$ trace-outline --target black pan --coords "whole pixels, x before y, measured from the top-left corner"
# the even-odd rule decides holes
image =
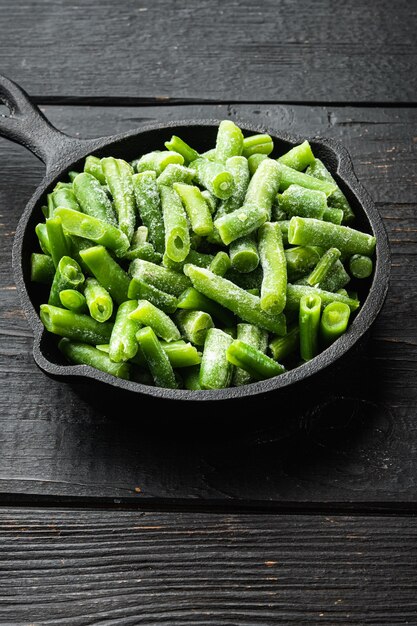
[[[39,305],[42,300],[40,285],[30,284],[30,254],[38,248],[34,225],[43,220],[41,209],[46,194],[50,192],[58,181],[65,178],[68,171],[82,169],[85,156],[92,153],[100,157],[108,155],[131,160],[141,154],[161,147],[172,134],[177,134],[201,152],[214,146],[219,120],[189,120],[149,125],[115,136],[86,140],[68,136],[53,127],[20,87],[5,77],[0,76],[0,98],[9,108],[12,115],[0,117],[0,135],[25,146],[44,162],[46,167],[45,177],[28,203],[18,224],[13,247],[13,266],[16,284],[23,308],[34,334],[33,356],[38,366],[49,376],[74,382],[81,379],[88,379],[115,390],[167,400],[212,401],[261,398],[279,390],[288,390],[319,373],[328,376],[342,357],[359,345],[381,310],[388,288],[390,268],[390,255],[387,235],[380,216],[372,200],[355,175],[348,152],[336,140],[308,138],[317,157],[323,160],[348,198],[357,216],[360,228],[375,235],[377,240],[375,272],[372,278],[361,282],[358,288],[363,304],[346,334],[314,359],[278,377],[241,387],[209,391],[169,390],[118,379],[87,366],[76,366],[65,363],[57,348],[57,338],[45,331],[38,315]],[[277,156],[305,139],[292,136],[273,129],[238,122],[243,131],[250,133],[267,132],[273,137]]]

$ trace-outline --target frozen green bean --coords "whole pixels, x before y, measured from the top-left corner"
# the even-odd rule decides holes
[[[263,271],[263,278],[261,286],[261,290],[260,303],[261,309],[269,313],[279,315],[284,310],[286,301],[287,274],[286,259],[283,246],[281,230],[275,223],[267,222],[258,230],[258,242],[260,259]]]
[[[220,276],[224,276],[231,267],[231,261],[229,255],[223,251],[219,251],[212,260],[209,266],[210,271]]]
[[[48,304],[56,306],[60,306],[61,302],[59,296],[60,291],[67,289],[76,289],[81,287],[85,279],[81,269],[77,262],[70,257],[64,255],[60,260],[56,269],[49,295]]]
[[[213,221],[207,203],[198,187],[181,183],[174,183],[173,187],[179,196],[182,202],[189,219],[193,232],[197,234],[197,235],[206,236],[211,234],[213,230]]]
[[[187,218],[180,198],[176,191],[171,187],[161,185],[160,190],[163,218],[165,230],[165,253],[172,261],[181,262],[186,258],[190,250],[190,239]]]
[[[228,348],[234,339],[220,329],[212,328],[208,330],[204,346],[202,361],[200,367],[200,384],[203,389],[218,389],[227,388],[231,383],[233,372],[233,366],[227,358],[226,353]]]
[[[164,144],[167,150],[176,152],[180,154],[183,158],[185,163],[189,163],[193,161],[199,157],[199,153],[191,147],[179,137],[175,135],[173,135],[170,140],[165,142]]]
[[[215,196],[221,199],[225,199],[231,196],[236,188],[232,174],[227,170],[225,166],[219,163],[202,158],[198,158],[189,165],[195,172],[195,179],[197,183],[204,187]]]
[[[243,138],[242,155],[248,158],[254,154],[263,154],[268,156],[273,150],[274,146],[273,141],[270,135],[266,134],[256,134]]]
[[[68,289],[64,289],[59,292],[59,299],[62,306],[76,313],[84,313],[88,312],[85,296],[80,292],[74,289],[70,288]]]
[[[177,297],[163,291],[139,278],[133,278],[129,284],[128,295],[129,298],[140,300],[147,300],[156,307],[168,314],[174,313],[177,308]]]
[[[229,362],[238,367],[245,370],[254,380],[264,380],[282,374],[285,370],[284,366],[275,361],[253,346],[238,339],[235,339],[226,350],[226,357]]]
[[[286,190],[290,185],[295,184],[306,188],[324,192],[329,197],[337,188],[336,184],[325,180],[321,180],[307,174],[300,172],[281,163],[279,163],[280,175],[280,190]]]
[[[299,318],[300,344],[300,356],[305,361],[311,360],[317,354],[322,301],[318,294],[303,295],[300,301]]]
[[[204,345],[207,333],[209,329],[214,327],[213,321],[209,313],[197,310],[188,310],[185,309],[177,311],[175,317],[176,321],[183,337],[192,343],[198,346]]]
[[[160,342],[163,349],[167,355],[173,368],[181,368],[190,367],[201,363],[201,355],[198,351],[195,346],[191,345],[191,343],[187,343],[182,340],[167,342]]]
[[[109,355],[111,360],[115,362],[127,361],[135,356],[138,350],[138,344],[136,338],[136,334],[142,325],[134,318],[132,318],[132,314],[136,309],[138,302],[135,300],[127,300],[119,305],[116,316],[109,343]]]
[[[63,337],[59,342],[58,346],[60,350],[71,363],[79,365],[87,365],[104,372],[123,379],[130,379],[130,374],[129,365],[126,363],[115,363],[111,361],[109,357],[105,352],[101,351],[93,346],[75,341],[71,341]]]
[[[127,299],[127,295],[130,279],[126,272],[120,266],[111,256],[103,246],[95,246],[80,251],[80,256],[98,282],[108,291],[111,297],[116,303],[120,304]]]
[[[167,150],[163,151],[155,151],[145,154],[137,160],[135,169],[138,173],[150,170],[156,171],[155,172],[158,177],[168,165],[175,164],[184,165],[184,159],[182,155],[177,152]]]
[[[372,255],[374,251],[376,243],[375,237],[366,233],[344,226],[309,218],[293,217],[290,222],[288,236],[289,243],[293,245],[308,245],[319,246],[327,249],[333,247],[338,248],[342,254],[352,255],[355,254]]]
[[[118,223],[120,229],[130,241],[134,233],[136,221],[136,208],[132,178],[132,167],[124,160],[111,157],[106,157],[101,160],[102,170],[113,198],[114,207],[117,215]]]
[[[315,160],[311,147],[307,140],[302,143],[296,146],[291,149],[286,153],[278,158],[279,162],[298,171],[302,171],[308,166],[314,164]]]
[[[85,172],[79,174],[72,183],[74,192],[82,211],[86,214],[104,221],[116,227],[117,223],[116,215],[111,202],[99,181],[92,175]]]
[[[55,267],[53,263],[52,259],[49,255],[37,253],[31,253],[31,280],[34,282],[41,283],[47,285],[51,285],[54,277],[55,271]]]
[[[141,279],[159,289],[177,297],[186,289],[191,286],[191,282],[188,277],[181,273],[140,259],[136,259],[130,264],[129,271],[130,275],[134,278]]]
[[[103,172],[102,166],[101,159],[92,155],[88,155],[85,161],[84,172],[85,172],[95,177],[102,185],[106,185],[106,178]]]
[[[150,371],[156,386],[167,388],[176,389],[178,386],[172,366],[167,355],[163,349],[154,332],[151,327],[143,327],[136,334],[137,340],[148,365]]]
[[[100,323],[93,319],[89,315],[76,313],[69,310],[43,303],[40,307],[40,318],[46,329],[50,332],[69,339],[95,345],[109,342],[110,337],[113,325],[109,322]]]
[[[104,322],[110,319],[113,313],[113,301],[109,293],[99,282],[96,278],[86,278],[84,289],[84,294],[89,312],[92,318],[100,322]]]
[[[329,206],[342,210],[344,215],[343,222],[348,223],[352,222],[355,218],[354,213],[346,197],[338,186],[336,188],[329,197]],[[316,178],[322,180],[332,183],[337,184],[333,177],[321,160],[316,158],[314,163],[309,166],[306,172],[307,174]]]
[[[141,325],[151,327],[157,336],[166,341],[175,341],[181,339],[180,331],[170,317],[163,311],[147,300],[139,300],[135,309],[129,312],[129,317],[130,319],[140,323]]]
[[[360,254],[355,254],[350,258],[349,263],[349,268],[351,273],[355,278],[362,279],[369,277],[372,273],[373,269],[373,261],[369,256],[365,256]]]
[[[320,324],[320,337],[323,345],[327,347],[346,332],[350,316],[350,309],[348,305],[340,302],[332,302],[325,307],[322,313]]]
[[[163,224],[161,203],[160,196],[156,179],[156,173],[153,171],[145,171],[133,176],[132,179],[137,208],[141,219],[143,223],[148,229],[148,235],[149,241],[154,245],[156,252],[163,254],[165,247],[165,232]]]
[[[321,288],[323,282],[327,277],[331,271],[335,264],[337,260],[339,260],[341,255],[340,251],[336,248],[329,248],[321,258],[316,265],[307,278],[307,284],[311,286],[320,286]]]
[[[174,183],[182,183],[191,184],[195,175],[193,170],[182,165],[176,164],[169,164],[157,178],[157,185],[171,185]]]
[[[320,296],[323,307],[333,301],[345,303],[349,306],[351,311],[355,311],[360,306],[360,302],[356,299],[331,292],[326,291],[322,289],[308,286],[301,285],[287,284],[287,296],[286,309],[289,311],[299,311],[300,301],[303,296],[314,295]]]
[[[253,233],[235,240],[230,245],[229,252],[231,265],[234,269],[242,273],[248,273],[256,269],[259,263],[259,256],[258,249],[255,237]]]
[[[232,157],[239,156],[242,154],[243,144],[244,138],[241,130],[232,120],[224,120],[219,123],[216,141],[216,146],[215,161],[225,164],[227,160]]]
[[[327,206],[327,198],[325,193],[317,190],[304,188],[299,185],[293,184],[288,187],[284,192],[278,195],[279,206],[286,212],[289,217],[296,216],[308,217],[322,219]]]
[[[269,344],[269,348],[274,359],[278,361],[282,361],[296,352],[299,348],[299,326],[298,323],[289,329],[287,334],[281,337],[279,336],[272,339]]]
[[[179,309],[194,310],[199,310],[207,313],[216,319],[222,324],[226,326],[232,326],[235,321],[233,314],[227,309],[221,306],[217,303],[196,290],[194,287],[189,287],[178,297],[177,305]]]
[[[64,232],[61,218],[57,216],[46,219],[46,234],[50,253],[55,266],[56,268],[62,256],[70,256],[70,242]]]
[[[264,353],[266,352],[268,340],[268,333],[265,331],[253,325],[241,323],[237,325],[237,339],[248,344]],[[240,368],[238,364],[234,364],[238,366],[234,370],[232,382],[234,386],[240,386],[246,384],[248,384],[253,381],[253,376],[244,369]]]

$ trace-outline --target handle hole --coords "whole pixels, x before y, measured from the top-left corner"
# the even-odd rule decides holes
[[[12,117],[13,111],[11,107],[2,100],[0,98],[0,117]]]

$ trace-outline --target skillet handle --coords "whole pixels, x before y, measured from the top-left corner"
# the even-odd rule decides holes
[[[26,147],[45,163],[48,172],[59,167],[65,158],[73,153],[83,140],[77,139],[69,136],[56,129],[46,118],[37,106],[32,103],[27,93],[19,86],[5,76],[0,74],[0,102],[4,102],[10,111],[10,116],[0,114],[0,135]]]

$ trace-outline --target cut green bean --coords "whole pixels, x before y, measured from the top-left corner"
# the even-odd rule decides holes
[[[127,300],[119,305],[117,312],[109,343],[109,355],[111,360],[115,362],[127,361],[135,356],[138,350],[138,344],[136,338],[136,334],[142,325],[130,315],[135,311],[138,304],[136,300]]]
[[[274,337],[269,344],[269,348],[274,359],[278,361],[284,361],[288,357],[294,354],[299,348],[299,327],[297,323],[289,330],[287,334],[281,337]]]
[[[318,294],[303,295],[300,300],[299,319],[300,343],[300,356],[305,361],[311,360],[317,354],[322,301]]]
[[[76,197],[72,188],[62,187],[57,189],[52,193],[52,197],[53,203],[55,208],[61,207],[71,209],[75,211],[80,211],[81,209]]]
[[[293,184],[288,187],[284,192],[278,195],[279,206],[286,212],[289,217],[298,216],[322,219],[327,206],[327,198],[324,192],[306,188]]]
[[[295,281],[311,271],[319,261],[321,255],[320,248],[309,246],[298,246],[284,251],[286,260],[288,281]]]
[[[243,144],[244,139],[241,129],[230,120],[224,120],[219,123],[216,141],[216,148],[215,159],[217,162],[225,164],[227,160],[232,157],[239,156],[242,154]]]
[[[88,315],[76,313],[66,309],[47,304],[40,305],[40,318],[46,329],[50,332],[69,339],[95,345],[109,342],[110,337],[113,325],[110,322],[100,323],[93,319]]]
[[[106,178],[103,172],[102,166],[101,159],[95,156],[91,155],[86,157],[84,168],[84,172],[85,172],[95,177],[102,185],[106,184]]]
[[[132,238],[131,243],[131,247],[139,246],[140,245],[148,242],[148,238],[149,230],[145,225],[140,225],[135,231]]]
[[[136,170],[138,173],[150,170],[156,171],[155,172],[158,177],[168,165],[175,164],[184,165],[184,159],[182,155],[177,152],[166,150],[164,151],[154,151],[143,155],[136,163]]]
[[[259,263],[259,254],[255,238],[253,233],[237,239],[230,244],[229,250],[231,266],[236,270],[242,273],[248,273],[256,269]]]
[[[117,256],[123,256],[127,251],[129,247],[129,240],[125,234],[118,228],[100,219],[70,209],[62,208],[58,208],[55,212],[55,216],[61,219],[63,227],[68,234],[86,238],[115,252]]]
[[[321,287],[323,282],[327,277],[333,268],[336,261],[340,259],[341,253],[337,248],[331,248],[325,252],[325,253],[318,262],[307,278],[307,284],[311,286],[317,286]]]
[[[125,363],[116,363],[112,362],[106,353],[88,344],[69,340],[64,338],[59,341],[58,346],[60,350],[71,363],[79,365],[87,365],[104,372],[120,378],[128,380],[130,377],[129,365]]]
[[[233,366],[228,360],[226,356],[227,349],[233,341],[233,338],[219,329],[215,328],[211,328],[207,333],[200,369],[200,384],[203,389],[219,389],[226,388],[230,385],[233,373]]]
[[[216,319],[222,324],[226,326],[232,326],[235,322],[233,314],[231,314],[229,310],[221,306],[217,303],[196,290],[194,287],[190,287],[184,291],[178,299],[177,303],[178,309],[195,310],[199,310],[207,313]]]
[[[268,333],[265,331],[253,325],[242,323],[237,325],[237,339],[250,345],[264,353],[266,352],[268,339]],[[252,382],[253,378],[246,370],[237,366],[234,371],[232,381],[234,386],[240,386]]]
[[[195,346],[191,345],[191,343],[187,343],[182,340],[169,342],[160,342],[163,349],[167,355],[173,368],[181,368],[190,367],[201,363],[201,355],[197,350]]]
[[[175,318],[182,335],[185,338],[192,343],[198,346],[204,345],[207,333],[209,329],[214,327],[214,324],[210,314],[206,312],[197,310],[186,310],[184,309],[177,312]]]
[[[129,285],[128,293],[128,297],[132,299],[143,300],[147,300],[159,309],[168,314],[174,313],[177,308],[177,298],[174,296],[159,289],[139,278],[132,278],[132,279]]]
[[[154,332],[151,327],[143,327],[136,334],[137,340],[148,365],[150,371],[156,386],[167,388],[176,389],[178,386],[172,366],[167,355],[163,349]]]
[[[356,299],[339,294],[308,286],[301,285],[287,284],[287,298],[286,309],[289,311],[299,311],[300,301],[303,296],[316,295],[320,296],[323,307],[333,301],[340,302],[347,304],[352,312],[359,308],[360,302]]]
[[[60,302],[62,306],[76,313],[84,313],[88,312],[85,296],[80,292],[74,289],[65,289],[59,292],[59,296]]]
[[[260,154],[269,155],[273,150],[274,146],[272,138],[267,134],[256,134],[251,136],[246,137],[243,139],[242,154],[247,158],[248,158],[255,154]]]
[[[321,180],[307,174],[300,172],[281,163],[279,163],[280,173],[280,191],[287,189],[290,185],[295,184],[306,188],[324,192],[329,197],[337,188],[336,184],[325,180]]]
[[[179,262],[175,262],[171,259],[164,253],[163,260],[163,265],[168,268],[176,271],[181,273],[183,268],[186,263],[191,263],[199,266],[200,267],[209,267],[214,258],[213,255],[200,252],[190,249],[189,253],[183,261]]]
[[[260,304],[260,299],[248,293],[230,281],[222,277],[216,275],[204,268],[200,268],[191,264],[187,264],[184,268],[184,272],[192,281],[193,285],[197,290],[218,303],[227,308],[237,315],[243,320],[280,335],[285,334],[286,330],[285,315],[270,314],[262,310]]]
[[[352,222],[355,218],[355,216],[346,197],[338,186],[329,197],[329,206],[342,210],[344,215],[343,222],[346,223]],[[333,177],[321,160],[316,158],[314,163],[309,166],[306,173],[318,179],[337,184]]]
[[[46,231],[50,253],[55,266],[56,268],[62,256],[70,256],[70,246],[69,241],[64,232],[61,218],[57,216],[46,219]]]
[[[170,140],[164,143],[167,150],[176,152],[180,154],[183,158],[185,163],[189,163],[193,161],[199,157],[199,153],[191,147],[179,137],[175,135],[173,135]]]
[[[174,183],[182,183],[191,184],[195,175],[193,170],[182,165],[176,164],[169,164],[157,178],[157,185],[171,185]]]
[[[322,282],[320,287],[326,291],[335,292],[344,287],[350,282],[350,276],[346,271],[343,264],[339,259],[334,264],[332,268]]]
[[[268,155],[260,153],[254,153],[248,157],[248,164],[250,175],[251,176],[253,176],[262,161],[269,157],[268,156]]]
[[[152,244],[147,242],[131,247],[123,254],[123,258],[131,261],[135,259],[142,259],[150,262],[157,263],[161,262],[163,256],[157,252],[156,252]]]
[[[345,304],[338,302],[334,302],[327,305],[323,310],[320,322],[320,336],[322,343],[326,347],[330,345],[343,334],[346,332],[350,316],[350,308]]]
[[[181,338],[180,332],[175,324],[167,314],[147,300],[139,300],[135,309],[130,312],[129,318],[138,322],[144,326],[150,326],[156,335],[166,341],[175,341]]]
[[[308,245],[319,246],[327,249],[331,247],[338,248],[342,254],[352,255],[356,254],[371,255],[374,251],[376,243],[375,237],[366,233],[347,227],[315,219],[297,217],[293,217],[290,222],[288,236],[289,242],[293,245]]]
[[[118,159],[111,157],[106,157],[101,160],[102,170],[113,198],[114,207],[117,215],[119,228],[127,237],[130,241],[134,233],[136,221],[136,209],[132,178],[132,169],[130,165],[122,159]]]
[[[213,230],[213,223],[210,211],[208,207],[207,203],[198,187],[181,183],[174,183],[173,187],[179,196],[182,202],[189,219],[193,232],[201,236],[206,236],[211,234]]]
[[[370,257],[359,254],[355,254],[350,258],[349,263],[349,268],[351,273],[355,278],[362,279],[369,277],[372,273],[373,269],[373,263]]]
[[[160,196],[156,179],[156,173],[153,171],[146,171],[133,175],[132,179],[138,212],[143,223],[148,229],[148,235],[149,241],[154,245],[156,252],[163,254],[165,247],[165,232],[163,224],[161,203]]]
[[[55,271],[55,267],[52,258],[48,255],[37,253],[31,253],[31,280],[34,282],[43,284],[47,285],[51,285],[54,277]]]
[[[83,283],[85,279],[80,267],[77,262],[70,257],[64,255],[60,260],[56,269],[49,295],[48,304],[56,306],[60,306],[61,304],[59,293],[65,289],[79,289]]]
[[[302,143],[296,146],[291,149],[286,153],[278,158],[279,162],[298,171],[302,171],[308,166],[314,164],[315,158],[311,149],[309,142],[307,140]]]
[[[231,261],[229,255],[223,251],[219,251],[215,256],[208,267],[213,273],[220,276],[224,276],[231,267]]]
[[[283,246],[281,230],[275,223],[267,222],[259,230],[258,235],[259,239],[258,242],[260,259],[263,271],[263,278],[261,286],[261,290],[260,303],[261,309],[271,314],[279,315],[284,310],[286,301],[287,274],[286,263],[286,259]]]
[[[340,225],[342,223],[344,216],[343,212],[341,209],[337,209],[332,207],[327,207],[324,212],[322,218],[325,221],[332,222],[332,223]]]
[[[50,256],[51,252],[48,235],[47,230],[46,223],[40,223],[36,225],[35,230],[37,237],[38,237],[39,245],[43,253]]]
[[[235,366],[245,370],[254,380],[264,380],[282,374],[285,370],[284,366],[272,359],[256,348],[240,340],[236,339],[230,345],[226,351],[227,360]]]
[[[232,174],[220,163],[210,161],[204,158],[198,158],[191,163],[190,166],[195,172],[195,178],[196,182],[210,191],[215,196],[221,199],[229,198],[233,193],[235,189],[235,184]]]
[[[92,175],[85,172],[80,174],[73,180],[73,189],[78,202],[83,212],[86,214],[104,221],[116,227],[117,223],[116,215],[111,202],[99,181]]]
[[[91,317],[99,322],[104,322],[111,318],[113,311],[113,301],[109,293],[99,282],[96,278],[87,278],[84,289],[84,295],[86,299],[87,306],[90,313]]]
[[[190,239],[187,218],[180,198],[176,191],[171,187],[161,185],[160,190],[163,218],[165,230],[165,253],[172,261],[179,262],[183,261],[187,256],[190,250]]]
[[[183,274],[167,268],[140,259],[136,259],[130,264],[129,271],[130,275],[134,278],[141,279],[159,289],[177,297],[186,289],[191,286],[191,282],[189,278]]]
[[[205,189],[201,191],[201,193],[206,202],[209,209],[211,215],[212,215],[216,212],[217,208],[218,199],[209,191]]]
[[[98,282],[108,291],[111,297],[116,303],[120,304],[127,299],[127,296],[130,279],[126,273],[120,266],[111,256],[103,246],[96,246],[80,251],[80,256]]]

